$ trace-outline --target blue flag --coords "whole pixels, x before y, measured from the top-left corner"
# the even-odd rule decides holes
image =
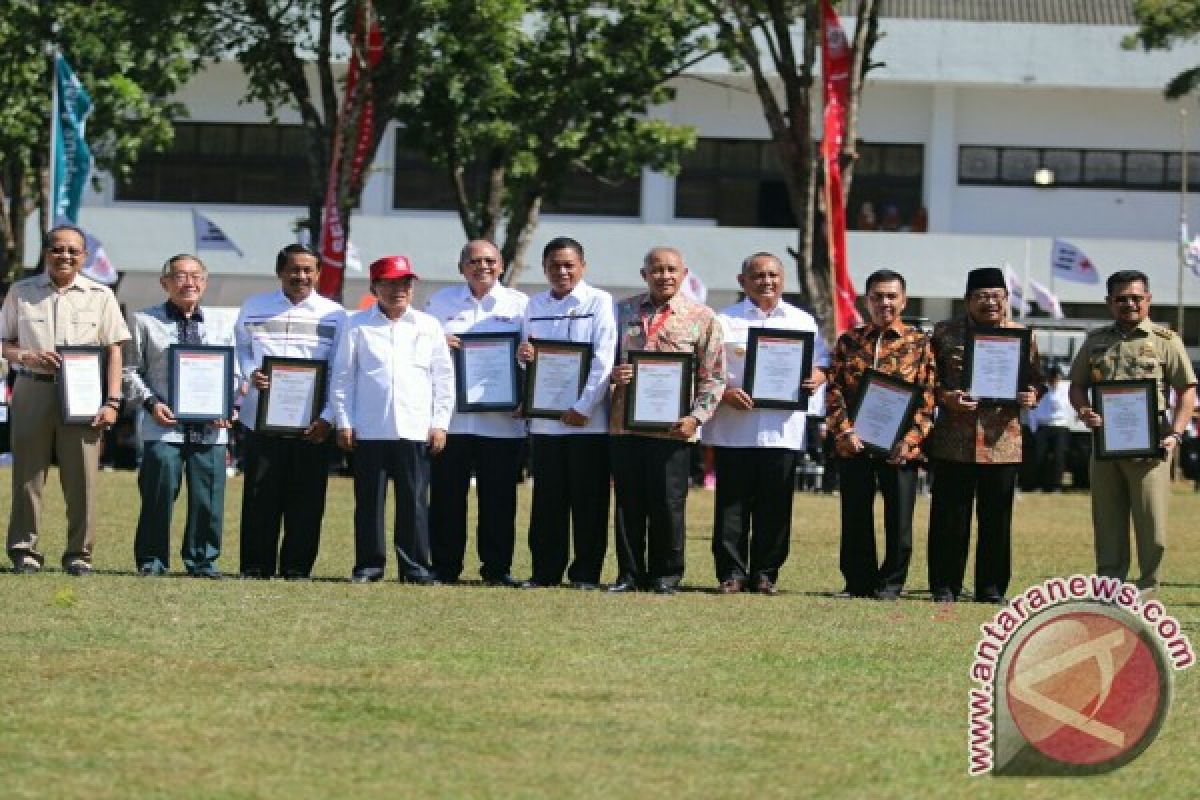
[[[85,123],[92,106],[92,99],[62,55],[55,56],[56,106],[54,110],[54,177],[52,191],[53,205],[50,217],[54,219],[66,219],[75,224],[78,220],[82,194],[91,170],[93,159],[85,140]]]

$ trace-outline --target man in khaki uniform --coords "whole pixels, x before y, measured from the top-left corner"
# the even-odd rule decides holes
[[[1134,458],[1091,462],[1091,491],[1097,570],[1100,575],[1125,579],[1130,567],[1129,522],[1132,514],[1141,576],[1136,585],[1143,590],[1158,587],[1158,572],[1166,544],[1168,499],[1170,488],[1170,455],[1182,440],[1196,400],[1196,378],[1180,338],[1173,331],[1148,320],[1152,296],[1145,273],[1129,270],[1115,273],[1108,278],[1106,303],[1116,323],[1093,331],[1084,342],[1072,366],[1070,398],[1082,421],[1091,429],[1101,428],[1105,421],[1091,407],[1088,390],[1095,380],[1156,379],[1160,419],[1169,407],[1168,392],[1173,387],[1177,398],[1170,425],[1160,420],[1164,458]]]
[[[0,337],[3,341],[3,355],[17,373],[11,400],[12,502],[7,548],[16,573],[32,573],[41,570],[45,557],[39,552],[41,495],[51,460],[57,458],[65,498],[68,530],[62,566],[70,575],[89,575],[95,531],[94,485],[102,431],[114,425],[120,408],[122,367],[121,344],[131,337],[111,290],[79,274],[87,256],[84,233],[72,225],[59,225],[47,233],[44,257],[46,272],[15,283],[6,297],[0,315]],[[101,345],[107,350],[106,399],[88,425],[64,425],[56,378],[63,361],[55,348],[64,345]]]

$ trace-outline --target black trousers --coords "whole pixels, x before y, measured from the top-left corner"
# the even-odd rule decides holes
[[[869,594],[878,589],[899,592],[905,583],[912,553],[912,522],[917,486],[917,470],[915,466],[890,465],[883,459],[861,454],[838,459],[841,523],[840,566],[845,582],[846,590],[854,594]],[[874,503],[877,490],[883,494],[885,542],[884,560],[880,566],[877,555],[874,522]]]
[[[619,578],[646,586],[659,581],[675,587],[685,573],[686,499],[689,486],[690,448],[688,442],[632,435],[612,437],[613,473],[616,502],[615,533]]]
[[[327,444],[312,444],[301,439],[269,436],[248,431],[244,440],[245,456],[243,464],[245,477],[241,515],[241,546],[240,567],[241,573],[269,577],[278,574],[304,576],[310,575],[318,553],[329,468]],[[283,529],[282,548],[279,544],[281,522]]]
[[[1037,485],[1045,491],[1056,491],[1061,489],[1067,454],[1070,444],[1070,428],[1063,426],[1040,426],[1034,434],[1033,462],[1036,470]]]
[[[388,482],[394,483],[395,503],[393,542],[397,558],[399,578],[408,579],[424,579],[432,577],[428,517],[428,494],[431,475],[427,443],[405,440],[357,440],[354,448],[355,540],[355,563],[353,574],[374,577],[382,576],[386,563],[387,541],[384,517]]]
[[[975,564],[975,594],[977,598],[1006,593],[1011,575],[1011,525],[1012,509],[1019,464],[979,464],[934,460],[932,496],[929,531],[929,581],[931,590],[949,589],[956,594],[961,593],[968,554],[973,504],[977,506],[978,530]]]
[[[467,499],[472,473],[476,478],[477,506],[477,550],[481,565],[480,574],[486,580],[495,580],[508,575],[511,569],[515,536],[516,488],[525,446],[525,438],[495,438],[466,434],[450,434],[443,451],[431,459],[430,528],[433,570],[442,581],[456,581],[462,572],[467,538]]]
[[[789,554],[792,511],[798,451],[779,448],[748,448],[714,447],[716,486],[712,547],[717,581],[731,579],[757,581],[765,577],[772,582],[777,581],[779,571]]]
[[[532,560],[532,581],[549,587],[561,583],[565,571],[571,582],[599,583],[607,542],[610,484],[608,438],[606,434],[539,435],[531,436],[532,473],[534,481],[531,515],[528,539]],[[572,540],[574,545],[574,559],[567,567]]]

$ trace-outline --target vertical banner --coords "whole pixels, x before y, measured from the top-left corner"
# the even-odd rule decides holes
[[[340,299],[347,256],[347,237],[340,211],[340,199],[360,186],[363,180],[364,167],[370,155],[374,113],[369,74],[382,58],[383,44],[382,31],[374,14],[369,0],[364,0],[351,43],[351,55],[347,72],[345,93],[335,128],[329,163],[329,174],[324,204],[318,253],[321,267],[318,288],[320,294],[333,299]],[[353,147],[348,171],[343,169],[344,151],[347,146]]]
[[[50,219],[77,223],[83,191],[91,171],[93,159],[85,140],[85,122],[92,108],[92,99],[62,55],[55,54],[55,98],[52,123],[52,175]]]
[[[821,0],[821,59],[824,107],[822,153],[824,169],[824,188],[826,229],[834,298],[835,331],[839,334],[862,322],[855,305],[856,293],[849,275],[845,231],[845,209],[839,157],[844,138],[849,97],[851,60],[848,42],[830,0]]]

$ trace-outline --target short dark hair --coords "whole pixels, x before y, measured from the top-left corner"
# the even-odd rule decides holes
[[[743,276],[753,263],[759,259],[770,259],[779,267],[782,272],[784,268],[782,261],[775,254],[765,251],[758,251],[746,257],[742,262],[740,271]]]
[[[1106,290],[1108,295],[1112,296],[1114,292],[1114,287],[1140,281],[1145,287],[1148,292],[1150,288],[1149,281],[1147,275],[1143,272],[1139,270],[1121,270],[1110,275],[1106,281]]]
[[[874,284],[895,281],[901,285],[902,290],[906,293],[907,289],[905,279],[902,274],[892,270],[886,269],[880,269],[871,273],[866,280],[865,291],[869,292]]]
[[[87,246],[87,235],[81,227],[71,223],[61,223],[53,226],[46,232],[43,238],[43,249],[49,246],[54,234],[60,232],[69,231],[75,233],[84,244],[85,250]]]
[[[546,244],[543,250],[542,258],[543,262],[553,252],[563,249],[570,249],[575,251],[581,260],[585,260],[583,245],[571,237],[560,236],[552,239]]]
[[[276,257],[275,270],[277,274],[281,272],[288,262],[291,256],[295,254],[301,254],[310,256],[314,258],[318,258],[318,267],[319,265],[319,259],[314,251],[306,245],[298,243],[292,243],[282,248],[278,253]]]
[[[181,261],[189,260],[198,264],[203,272],[207,273],[207,268],[200,258],[194,255],[186,253],[181,253],[171,257],[165,261],[160,274],[165,277],[171,274],[174,266]]]

